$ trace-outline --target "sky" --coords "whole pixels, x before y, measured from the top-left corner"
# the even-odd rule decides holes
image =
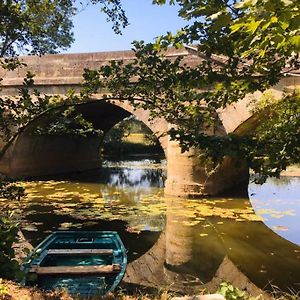
[[[151,5],[152,0],[124,0],[123,3],[130,25],[126,28],[122,30],[123,35],[116,35],[111,28],[113,24],[106,22],[106,15],[100,12],[100,6],[90,5],[85,9],[74,17],[74,31],[75,43],[65,52],[70,53],[93,52],[103,51],[126,50],[131,49],[133,40],[143,40],[147,42],[153,42],[154,38],[169,31],[173,32],[187,24],[184,20],[178,17],[178,7],[166,5],[164,6]]]

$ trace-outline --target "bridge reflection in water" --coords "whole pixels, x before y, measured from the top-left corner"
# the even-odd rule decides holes
[[[162,198],[163,172],[155,166],[151,167],[152,162],[147,160],[136,164],[131,162],[121,168],[116,164],[106,166],[107,175],[102,168],[95,176],[89,173],[80,178],[71,178],[67,181],[42,181],[26,183],[28,196],[21,205],[27,222],[35,225],[35,230],[24,227],[24,234],[35,245],[51,231],[59,229],[83,230],[117,230],[128,249],[129,264],[124,279],[124,283],[141,287],[167,288],[184,292],[194,292],[204,288],[214,291],[221,281],[230,281],[236,286],[249,291],[253,294],[260,293],[259,288],[271,288],[272,284],[284,290],[292,289],[300,291],[300,247],[284,239],[267,227],[255,213],[248,198],[213,198],[193,200],[178,198]]]
[[[198,289],[206,289],[214,291],[222,281],[230,281],[236,286],[246,290],[255,295],[262,292],[254,285],[272,290],[277,286],[284,290],[291,290],[300,291],[300,247],[282,238],[271,230],[252,213],[251,202],[246,199],[215,199],[208,204],[200,204],[198,213],[193,209],[199,205],[187,199],[166,199],[167,208],[165,229],[156,243],[148,252],[135,261],[128,265],[125,282],[157,287],[166,286],[179,291],[194,292]]]

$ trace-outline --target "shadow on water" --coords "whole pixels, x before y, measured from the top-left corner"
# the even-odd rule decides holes
[[[28,194],[22,202],[13,204],[24,216],[23,232],[30,242],[35,245],[54,230],[114,230],[118,231],[128,251],[129,262],[124,280],[124,287],[141,286],[152,288],[165,286],[180,291],[192,291],[205,288],[214,291],[221,281],[229,281],[242,288],[253,290],[254,284],[262,288],[271,288],[272,283],[284,290],[292,289],[296,291],[300,291],[300,247],[282,238],[264,224],[262,217],[255,213],[248,198],[238,198],[226,197],[197,200],[179,199],[168,199],[163,197],[163,181],[166,173],[156,161],[144,160],[138,162],[108,163],[101,172],[87,173],[67,179],[59,178],[48,181],[35,181],[23,183]],[[282,196],[285,201],[284,211],[288,211],[296,202],[289,203],[289,187]],[[289,213],[284,217],[294,219],[291,227],[299,228],[299,218],[295,218]],[[259,195],[259,187],[250,186],[251,194],[255,193]],[[300,244],[300,236],[293,242]],[[268,190],[276,190],[271,185]]]

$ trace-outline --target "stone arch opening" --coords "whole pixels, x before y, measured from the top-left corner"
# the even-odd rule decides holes
[[[25,129],[14,141],[8,148],[0,161],[0,172],[11,177],[31,177],[52,175],[73,172],[78,172],[98,168],[102,165],[99,156],[99,149],[103,140],[97,136],[93,136],[86,138],[68,136],[50,135],[39,135],[33,134],[33,129],[40,125],[49,126],[55,118],[55,113],[50,116],[46,114],[33,121]],[[146,124],[158,139],[164,151],[166,154],[167,142],[164,130],[167,130],[167,124],[165,120],[156,120],[149,122],[149,114],[141,110],[135,110],[125,103],[110,103],[102,100],[92,99],[93,101],[75,105],[77,111],[87,120],[93,124],[94,128],[99,129],[105,134],[116,124],[128,116],[133,115]],[[57,109],[57,113],[61,112],[65,107]]]
[[[153,159],[158,161],[165,157],[164,152],[158,139],[150,129],[141,121],[133,115],[131,115],[113,126],[103,137],[103,140],[101,150],[101,156],[105,159],[123,159],[130,160]]]

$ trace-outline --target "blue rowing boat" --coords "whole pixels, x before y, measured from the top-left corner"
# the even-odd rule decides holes
[[[30,285],[36,285],[40,288],[47,291],[60,289],[67,290],[71,295],[92,296],[98,295],[102,296],[109,292],[113,291],[121,281],[126,269],[127,261],[126,250],[117,232],[109,231],[59,231],[53,233],[49,236],[33,250],[23,265],[23,269],[26,274],[26,279],[25,284]]]

